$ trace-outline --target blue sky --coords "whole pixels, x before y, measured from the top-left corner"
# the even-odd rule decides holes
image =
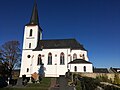
[[[39,16],[40,25],[43,30],[43,39],[59,39],[72,38],[76,38],[80,43],[84,45],[84,46],[88,51],[88,55],[90,60],[96,68],[97,67],[120,67],[120,15],[120,0],[37,0],[37,1]],[[7,41],[12,40],[19,40],[21,44],[21,48],[22,47],[22,43],[24,31],[24,25],[28,23],[30,19],[33,6],[34,2],[34,0],[1,0],[0,5],[0,45],[1,45]]]

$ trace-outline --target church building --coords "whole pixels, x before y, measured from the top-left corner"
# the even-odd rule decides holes
[[[93,67],[91,62],[89,62],[89,57],[88,59],[87,51],[77,40],[73,38],[67,39],[52,39],[46,40],[42,39],[42,35],[44,30],[43,31],[41,27],[39,24],[39,19],[38,14],[37,5],[35,2],[33,9],[31,18],[29,23],[25,25],[24,34],[23,46],[22,55],[21,68],[20,73],[20,77],[22,77],[22,75],[26,75],[26,77],[32,77],[30,76],[34,73],[39,73],[40,68],[44,66],[43,70],[45,77],[59,77],[59,75],[65,75],[65,74],[69,69],[70,71],[71,72],[75,72],[88,73],[92,73],[93,71]]]

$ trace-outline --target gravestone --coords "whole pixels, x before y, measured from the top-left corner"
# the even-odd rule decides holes
[[[22,83],[23,79],[22,81],[22,78],[18,78],[16,86],[20,86],[19,87],[23,86]]]

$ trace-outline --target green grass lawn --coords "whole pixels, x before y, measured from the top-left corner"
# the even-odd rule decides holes
[[[48,90],[49,86],[50,88],[51,78],[43,78],[41,82],[42,83],[38,83],[32,84],[34,83],[28,83],[26,87],[18,87],[4,88],[0,88],[0,90]]]
[[[1,89],[0,87],[0,90],[48,90],[48,88],[44,87],[46,88],[40,87],[29,87],[25,88],[3,88]]]

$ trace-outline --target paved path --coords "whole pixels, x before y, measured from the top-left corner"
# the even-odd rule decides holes
[[[51,90],[75,90],[73,86],[71,87],[67,85],[67,79],[65,78],[65,76],[61,76],[57,79],[56,84],[57,85],[56,87],[51,88]],[[59,86],[58,85],[59,85]],[[58,87],[57,86],[58,86]]]
[[[55,87],[56,83],[56,78],[51,78],[51,84],[48,90],[51,90],[51,88]]]

